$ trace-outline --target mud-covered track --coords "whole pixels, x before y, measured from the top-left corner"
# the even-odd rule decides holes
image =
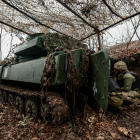
[[[41,92],[33,90],[18,88],[20,87],[13,87],[2,84],[1,83],[0,87],[3,98],[4,101],[6,102],[13,103],[19,112],[24,114],[29,115],[36,121],[41,117],[45,124],[46,120],[47,122],[51,122],[52,125],[59,125],[68,120],[69,113],[68,108],[68,107],[66,104],[65,98],[62,97],[58,92],[54,92],[52,91],[48,92],[44,95],[41,95]]]

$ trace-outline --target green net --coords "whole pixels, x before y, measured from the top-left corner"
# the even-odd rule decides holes
[[[48,33],[46,34],[45,34],[40,37],[43,41],[43,43],[48,53],[49,54],[54,52],[56,47],[58,47],[62,46],[66,49],[70,49],[70,50],[74,49],[81,48],[87,49],[88,48],[86,44],[84,44],[77,40],[70,37],[64,35],[60,35],[57,33]]]

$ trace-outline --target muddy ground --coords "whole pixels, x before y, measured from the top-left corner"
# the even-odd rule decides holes
[[[96,111],[92,109],[87,105],[85,105],[84,110],[78,110],[76,116],[75,115],[76,121],[76,126],[74,130],[72,127],[72,125],[71,120],[60,126],[51,126],[51,124],[45,123],[47,124],[43,124],[41,120],[38,120],[38,122],[34,123],[31,118],[27,117],[29,116],[20,115],[17,110],[13,106],[3,102],[1,96],[0,98],[0,140],[10,140],[8,139],[17,140],[58,140],[106,140],[123,140],[130,140],[136,140],[140,139],[140,108],[135,107],[131,108],[126,107],[128,106],[123,106],[123,110],[122,111],[118,113],[114,112],[114,113],[110,112]]]

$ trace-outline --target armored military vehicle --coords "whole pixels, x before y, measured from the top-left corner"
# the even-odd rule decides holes
[[[67,36],[61,35],[54,33],[43,34],[39,34],[33,34],[28,37],[26,42],[21,45],[14,50],[15,58],[13,62],[7,63],[0,66],[0,72],[1,74],[0,78],[1,82],[0,87],[0,91],[4,100],[17,108],[21,113],[29,114],[36,121],[40,116],[44,121],[48,121],[54,124],[60,124],[67,120],[69,116],[69,112],[74,112],[74,108],[79,104],[82,104],[82,101],[79,102],[80,97],[86,97],[90,98],[91,104],[94,104],[93,100],[96,101],[103,110],[107,110],[108,100],[108,87],[109,65],[109,58],[108,54],[106,50],[102,50],[94,54],[86,45],[80,42]]]

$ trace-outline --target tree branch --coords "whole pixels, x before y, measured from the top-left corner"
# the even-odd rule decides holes
[[[121,20],[107,27],[102,29],[103,30],[96,31],[93,33],[81,39],[80,41],[82,41],[88,38],[93,35],[97,34],[98,32],[102,32],[120,23],[123,21],[127,20],[127,19],[131,18],[140,14],[140,12],[139,12],[137,13],[136,13]]]
[[[137,26],[136,26],[133,34],[131,38],[130,39],[130,40],[127,44],[127,49],[134,35],[135,34],[140,22],[140,21],[139,19]]]
[[[24,33],[30,35],[30,33],[24,31],[11,25],[6,23],[2,21],[0,21],[0,23],[10,27]]]
[[[133,26],[134,30],[135,30],[136,27],[135,26],[131,18],[131,22]],[[138,35],[136,30],[136,35],[139,40],[140,40],[139,36]]]
[[[106,0],[102,0],[103,2],[108,8],[111,12],[112,13],[118,17],[120,17],[121,19],[125,19],[124,18],[112,9],[110,5],[107,4]]]
[[[34,21],[42,26],[44,26],[52,30],[57,32],[58,33],[59,33],[63,35],[67,35],[57,30],[42,23],[33,17],[22,11],[16,7],[12,5],[5,0],[2,0],[4,3],[13,8],[24,15],[28,17]]]
[[[89,23],[83,18],[74,11],[68,6],[60,0],[55,0],[58,2],[63,6],[66,8],[79,18],[89,26],[93,28],[94,28],[95,32],[96,30],[97,32],[98,28],[96,25],[92,25]]]

